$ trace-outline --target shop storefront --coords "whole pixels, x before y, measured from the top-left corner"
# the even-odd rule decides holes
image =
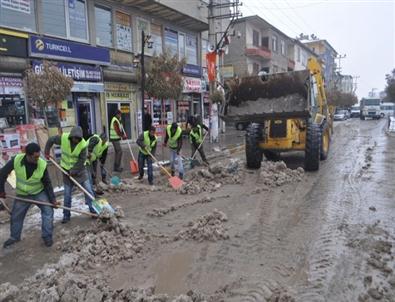
[[[0,129],[3,128],[14,127],[22,124],[26,124],[27,120],[27,105],[25,99],[22,78],[27,56],[27,35],[25,34],[8,30],[0,29],[0,55],[2,58],[0,65]]]
[[[132,84],[127,83],[105,82],[105,101],[106,123],[106,129],[109,129],[110,124],[112,118],[119,109],[122,113],[122,120],[124,128],[126,132],[127,136],[133,140],[136,140],[138,135],[137,120],[137,114],[136,110],[137,106],[136,99],[136,92],[133,88]]]
[[[100,133],[102,130],[102,124],[100,108],[100,94],[104,92],[103,75],[101,65],[110,65],[110,59],[109,51],[105,49],[68,41],[36,36],[30,36],[29,51],[30,57],[35,58],[40,58],[51,59],[63,74],[74,79],[74,83],[71,95],[65,100],[59,100],[60,104],[59,109],[60,126],[67,130],[76,124],[82,127],[85,139],[94,133]],[[32,60],[32,66],[36,72],[40,72],[43,62],[40,60]],[[89,63],[93,65],[74,63],[79,62]]]

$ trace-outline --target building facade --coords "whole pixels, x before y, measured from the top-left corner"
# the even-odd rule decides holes
[[[235,76],[257,75],[261,71],[272,73],[284,72],[295,69],[295,62],[290,57],[288,52],[293,43],[292,39],[287,36],[279,30],[258,16],[253,16],[238,19],[234,27],[237,37],[233,37],[229,46],[229,51],[225,58],[225,65],[233,65]]]
[[[335,74],[336,66],[335,59],[337,56],[337,51],[331,46],[327,40],[320,39],[322,40],[304,41],[303,43],[319,56],[323,66],[324,72],[325,83],[328,88],[333,88],[335,85],[336,76]]]
[[[208,29],[207,23],[153,0],[102,1],[90,0],[16,0],[0,2],[0,36],[7,47],[1,47],[0,66],[0,97],[16,109],[19,115],[10,120],[10,124],[26,123],[31,112],[28,112],[28,101],[24,95],[22,81],[24,70],[31,68],[40,73],[44,59],[53,62],[66,75],[75,79],[71,95],[65,100],[59,100],[57,113],[53,107],[54,122],[53,128],[60,126],[66,130],[74,125],[82,126],[86,136],[108,130],[110,119],[116,110],[122,111],[125,128],[129,138],[137,138],[141,124],[141,93],[133,63],[135,56],[141,52],[141,31],[150,36],[154,48],[145,48],[147,63],[153,55],[167,51],[187,60],[186,73],[191,77],[201,77],[201,32]],[[158,105],[158,100],[146,99],[147,110],[152,114],[154,123],[160,125],[174,120],[178,113],[177,100],[166,100]],[[186,93],[201,93],[192,81],[187,81],[190,85]]]
[[[313,57],[318,58],[318,55],[314,52],[308,47],[306,45],[295,39],[294,39],[292,44],[291,45],[291,49],[288,53],[293,57],[289,58],[291,59],[295,62],[295,66],[294,70],[305,70],[307,67],[307,62],[310,57]]]
[[[341,75],[339,74],[338,76],[339,78],[336,85],[337,89],[344,93],[348,93],[351,94],[354,92],[353,81],[353,77],[350,75]]]

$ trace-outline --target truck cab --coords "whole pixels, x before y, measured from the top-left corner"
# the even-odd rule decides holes
[[[361,105],[360,118],[361,120],[365,120],[366,118],[379,119],[381,118],[381,108],[380,110],[381,100],[378,98],[363,98],[361,101]]]

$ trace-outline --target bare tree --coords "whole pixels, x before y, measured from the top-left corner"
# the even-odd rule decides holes
[[[46,126],[48,128],[48,121],[46,112],[49,106],[57,107],[58,102],[63,100],[71,93],[71,89],[73,85],[73,79],[66,76],[52,63],[44,61],[43,65],[43,69],[40,73],[36,73],[32,68],[25,71],[24,87],[30,101],[31,105],[38,107],[43,112]]]

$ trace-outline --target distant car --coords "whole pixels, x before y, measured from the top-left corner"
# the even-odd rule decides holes
[[[336,111],[334,115],[334,120],[337,121],[343,121],[348,119],[348,114],[347,110],[338,110],[340,111]]]
[[[351,109],[350,117],[353,118],[358,118],[360,115],[360,106],[353,106]]]

